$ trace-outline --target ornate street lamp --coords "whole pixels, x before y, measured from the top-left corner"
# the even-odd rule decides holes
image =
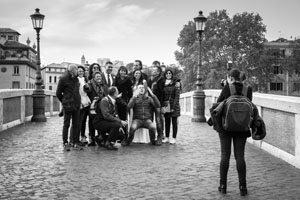
[[[32,95],[33,99],[33,115],[31,119],[32,122],[46,122],[45,111],[45,95],[44,91],[42,87],[43,81],[41,75],[41,68],[40,63],[41,65],[40,58],[40,36],[39,32],[43,27],[43,21],[45,16],[40,13],[38,8],[36,8],[34,14],[30,15],[30,16],[32,20],[33,27],[36,31],[37,35],[37,64],[36,75],[36,79],[35,86],[36,84],[35,90],[34,90]]]
[[[203,11],[199,11],[199,15],[196,17],[194,19],[196,26],[196,30],[198,34],[199,42],[199,57],[198,62],[197,75],[196,90],[193,95],[193,104],[194,102],[193,109],[193,114],[192,121],[195,122],[206,122],[205,113],[205,94],[202,87],[203,85],[203,81],[202,83],[200,72],[202,64],[201,55],[201,48],[202,34],[204,31],[205,26],[207,19],[207,18],[202,15]]]

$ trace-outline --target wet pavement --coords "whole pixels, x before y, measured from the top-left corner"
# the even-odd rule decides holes
[[[246,147],[247,177],[249,195],[245,197],[239,197],[238,181],[234,158],[232,154],[228,178],[227,194],[223,195],[217,191],[219,180],[220,145],[217,133],[205,123],[192,123],[190,116],[181,116],[176,145],[164,144],[160,146],[153,146],[149,144],[134,144],[128,147],[119,147],[119,151],[109,151],[100,147],[89,147],[82,150],[72,150],[68,152],[63,152],[62,139],[62,131],[63,119],[55,116],[47,119],[46,123],[28,123],[0,132],[0,199],[89,199],[93,200],[100,199],[240,199],[285,199],[300,199],[300,170],[256,147],[248,143]]]

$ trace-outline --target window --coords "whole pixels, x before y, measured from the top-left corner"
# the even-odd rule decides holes
[[[49,90],[52,90],[52,86],[49,86]]]
[[[52,77],[50,75],[49,77],[49,83],[53,82],[52,81]]]
[[[9,35],[8,38],[8,40],[13,40],[13,36],[11,35]]]
[[[270,91],[282,91],[283,89],[283,83],[270,83]]]
[[[285,50],[280,50],[280,57],[284,58],[285,56]]]
[[[57,81],[57,77],[55,75],[54,79],[54,83],[58,82]]]
[[[273,66],[273,73],[276,74],[283,74],[283,71],[281,66]]]
[[[12,84],[12,88],[15,89],[19,89],[20,87],[20,82],[18,81],[13,81]]]
[[[19,66],[14,66],[14,75],[19,75]]]
[[[300,92],[300,82],[296,82],[298,83],[294,83],[293,86],[293,91],[295,92],[297,92],[295,91]]]

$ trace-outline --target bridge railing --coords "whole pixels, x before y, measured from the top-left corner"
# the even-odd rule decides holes
[[[33,100],[32,96],[33,90],[31,89],[1,89],[0,92],[0,131],[5,130],[12,127],[23,123],[27,121],[30,121],[33,113]],[[58,100],[54,91],[45,90],[45,115],[48,116],[52,115],[56,113],[60,110],[60,104]]]
[[[257,106],[260,114],[265,122],[267,131],[267,135],[263,141],[255,141],[250,138],[249,137],[248,142],[293,165],[300,169],[300,97],[294,97],[268,94],[254,93],[253,96],[253,101]],[[193,115],[193,97],[192,99],[193,92],[182,93],[180,99],[181,110],[183,115]],[[209,113],[209,109],[212,105],[212,103],[216,102],[221,90],[205,90],[206,97],[205,100],[205,114],[208,120],[210,115]]]

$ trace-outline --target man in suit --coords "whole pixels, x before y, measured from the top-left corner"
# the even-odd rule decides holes
[[[142,70],[143,66],[142,61],[140,60],[135,60],[133,64],[133,68],[134,67],[132,72],[129,73],[129,77],[130,77],[132,81],[133,78],[133,72],[136,70]],[[147,81],[148,79],[147,73],[146,75],[143,71],[142,74],[143,79]]]
[[[102,77],[103,83],[109,87],[113,85],[114,85],[115,79],[116,78],[112,75],[113,67],[113,63],[109,61],[107,61],[105,65],[106,70],[105,71],[104,73],[103,71]]]
[[[121,127],[123,127],[127,126],[127,121],[122,121],[124,120],[119,119],[118,114],[117,116],[116,101],[117,99],[123,101],[121,100],[123,99],[119,98],[118,99],[119,95],[118,89],[114,86],[113,86],[108,89],[108,95],[103,98],[102,99],[102,100],[97,103],[96,108],[96,116],[93,121],[93,124],[97,131],[101,133],[102,137],[105,138],[105,134],[107,133],[109,134],[107,138],[106,137],[105,147],[109,150],[116,150],[119,149],[112,144],[116,141],[116,140],[121,129]]]

